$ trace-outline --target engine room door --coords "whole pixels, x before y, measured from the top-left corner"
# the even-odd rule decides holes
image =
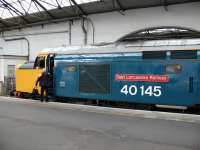
[[[170,80],[170,82],[166,85],[165,89],[165,93],[167,101],[169,104],[182,105],[192,105],[194,104],[196,99],[197,99],[197,85],[198,73],[194,70],[198,70],[198,64],[194,62],[192,63],[181,61],[182,62],[176,61],[178,62],[173,62],[165,65],[165,71],[168,76],[169,76]],[[192,68],[191,66],[192,64]]]
[[[200,105],[200,63],[199,61],[198,69],[197,82],[196,81],[197,85],[197,91],[196,94],[197,92],[196,96],[197,95],[195,103],[199,105]]]
[[[78,92],[77,85],[77,70],[77,65],[75,64],[63,62],[59,63],[56,62],[54,74],[55,94],[56,96],[69,97],[74,97],[74,95],[77,95],[77,90]]]
[[[76,95],[77,89],[78,91],[77,86],[77,66],[74,64],[68,64],[63,68],[65,68],[62,76],[62,80],[64,85],[63,84],[65,92],[66,93],[62,93],[65,95],[70,96],[74,97],[72,96]]]

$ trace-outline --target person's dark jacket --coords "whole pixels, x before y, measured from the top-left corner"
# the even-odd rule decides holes
[[[39,81],[40,86],[48,87],[49,85],[49,78],[48,73],[44,73],[37,79],[36,83],[36,87]]]

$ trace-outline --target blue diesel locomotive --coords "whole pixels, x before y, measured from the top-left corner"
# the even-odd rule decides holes
[[[178,29],[170,28],[170,31],[161,29],[159,30],[152,29],[152,31],[145,32],[141,31],[133,34],[130,34],[120,40],[116,43],[94,46],[48,49],[41,52],[44,53],[49,53],[48,59],[46,61],[46,70],[50,72],[52,76],[52,83],[53,95],[57,97],[76,98],[121,102],[136,103],[165,105],[184,106],[196,106],[200,105],[200,43],[199,32],[182,29]],[[160,31],[167,31],[163,34],[160,34]],[[192,36],[194,38],[187,38]]]
[[[82,98],[102,100],[128,102],[152,104],[191,106],[200,104],[200,52],[195,50],[184,51],[158,51],[144,52],[109,54],[98,54],[76,55],[57,55],[55,58],[55,75],[54,73],[55,83],[55,96],[65,97]]]

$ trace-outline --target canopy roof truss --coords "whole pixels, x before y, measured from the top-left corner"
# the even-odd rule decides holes
[[[114,11],[118,11],[122,14],[124,14],[123,12],[129,9],[144,8],[149,7],[160,6],[164,6],[167,12],[167,6],[169,5],[190,2],[195,2],[200,0],[0,0],[0,31],[2,31],[30,26],[52,22],[56,22],[78,18],[85,17],[90,14],[108,12]]]

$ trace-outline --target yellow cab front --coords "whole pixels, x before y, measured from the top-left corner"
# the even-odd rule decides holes
[[[40,94],[40,87],[38,84],[37,87],[35,85],[38,78],[42,73],[42,72],[46,70],[46,66],[47,66],[46,62],[48,54],[39,54],[36,59],[35,62],[29,62],[19,66],[19,67],[16,68],[16,93],[20,94],[27,93],[33,93],[34,90],[37,90]]]

